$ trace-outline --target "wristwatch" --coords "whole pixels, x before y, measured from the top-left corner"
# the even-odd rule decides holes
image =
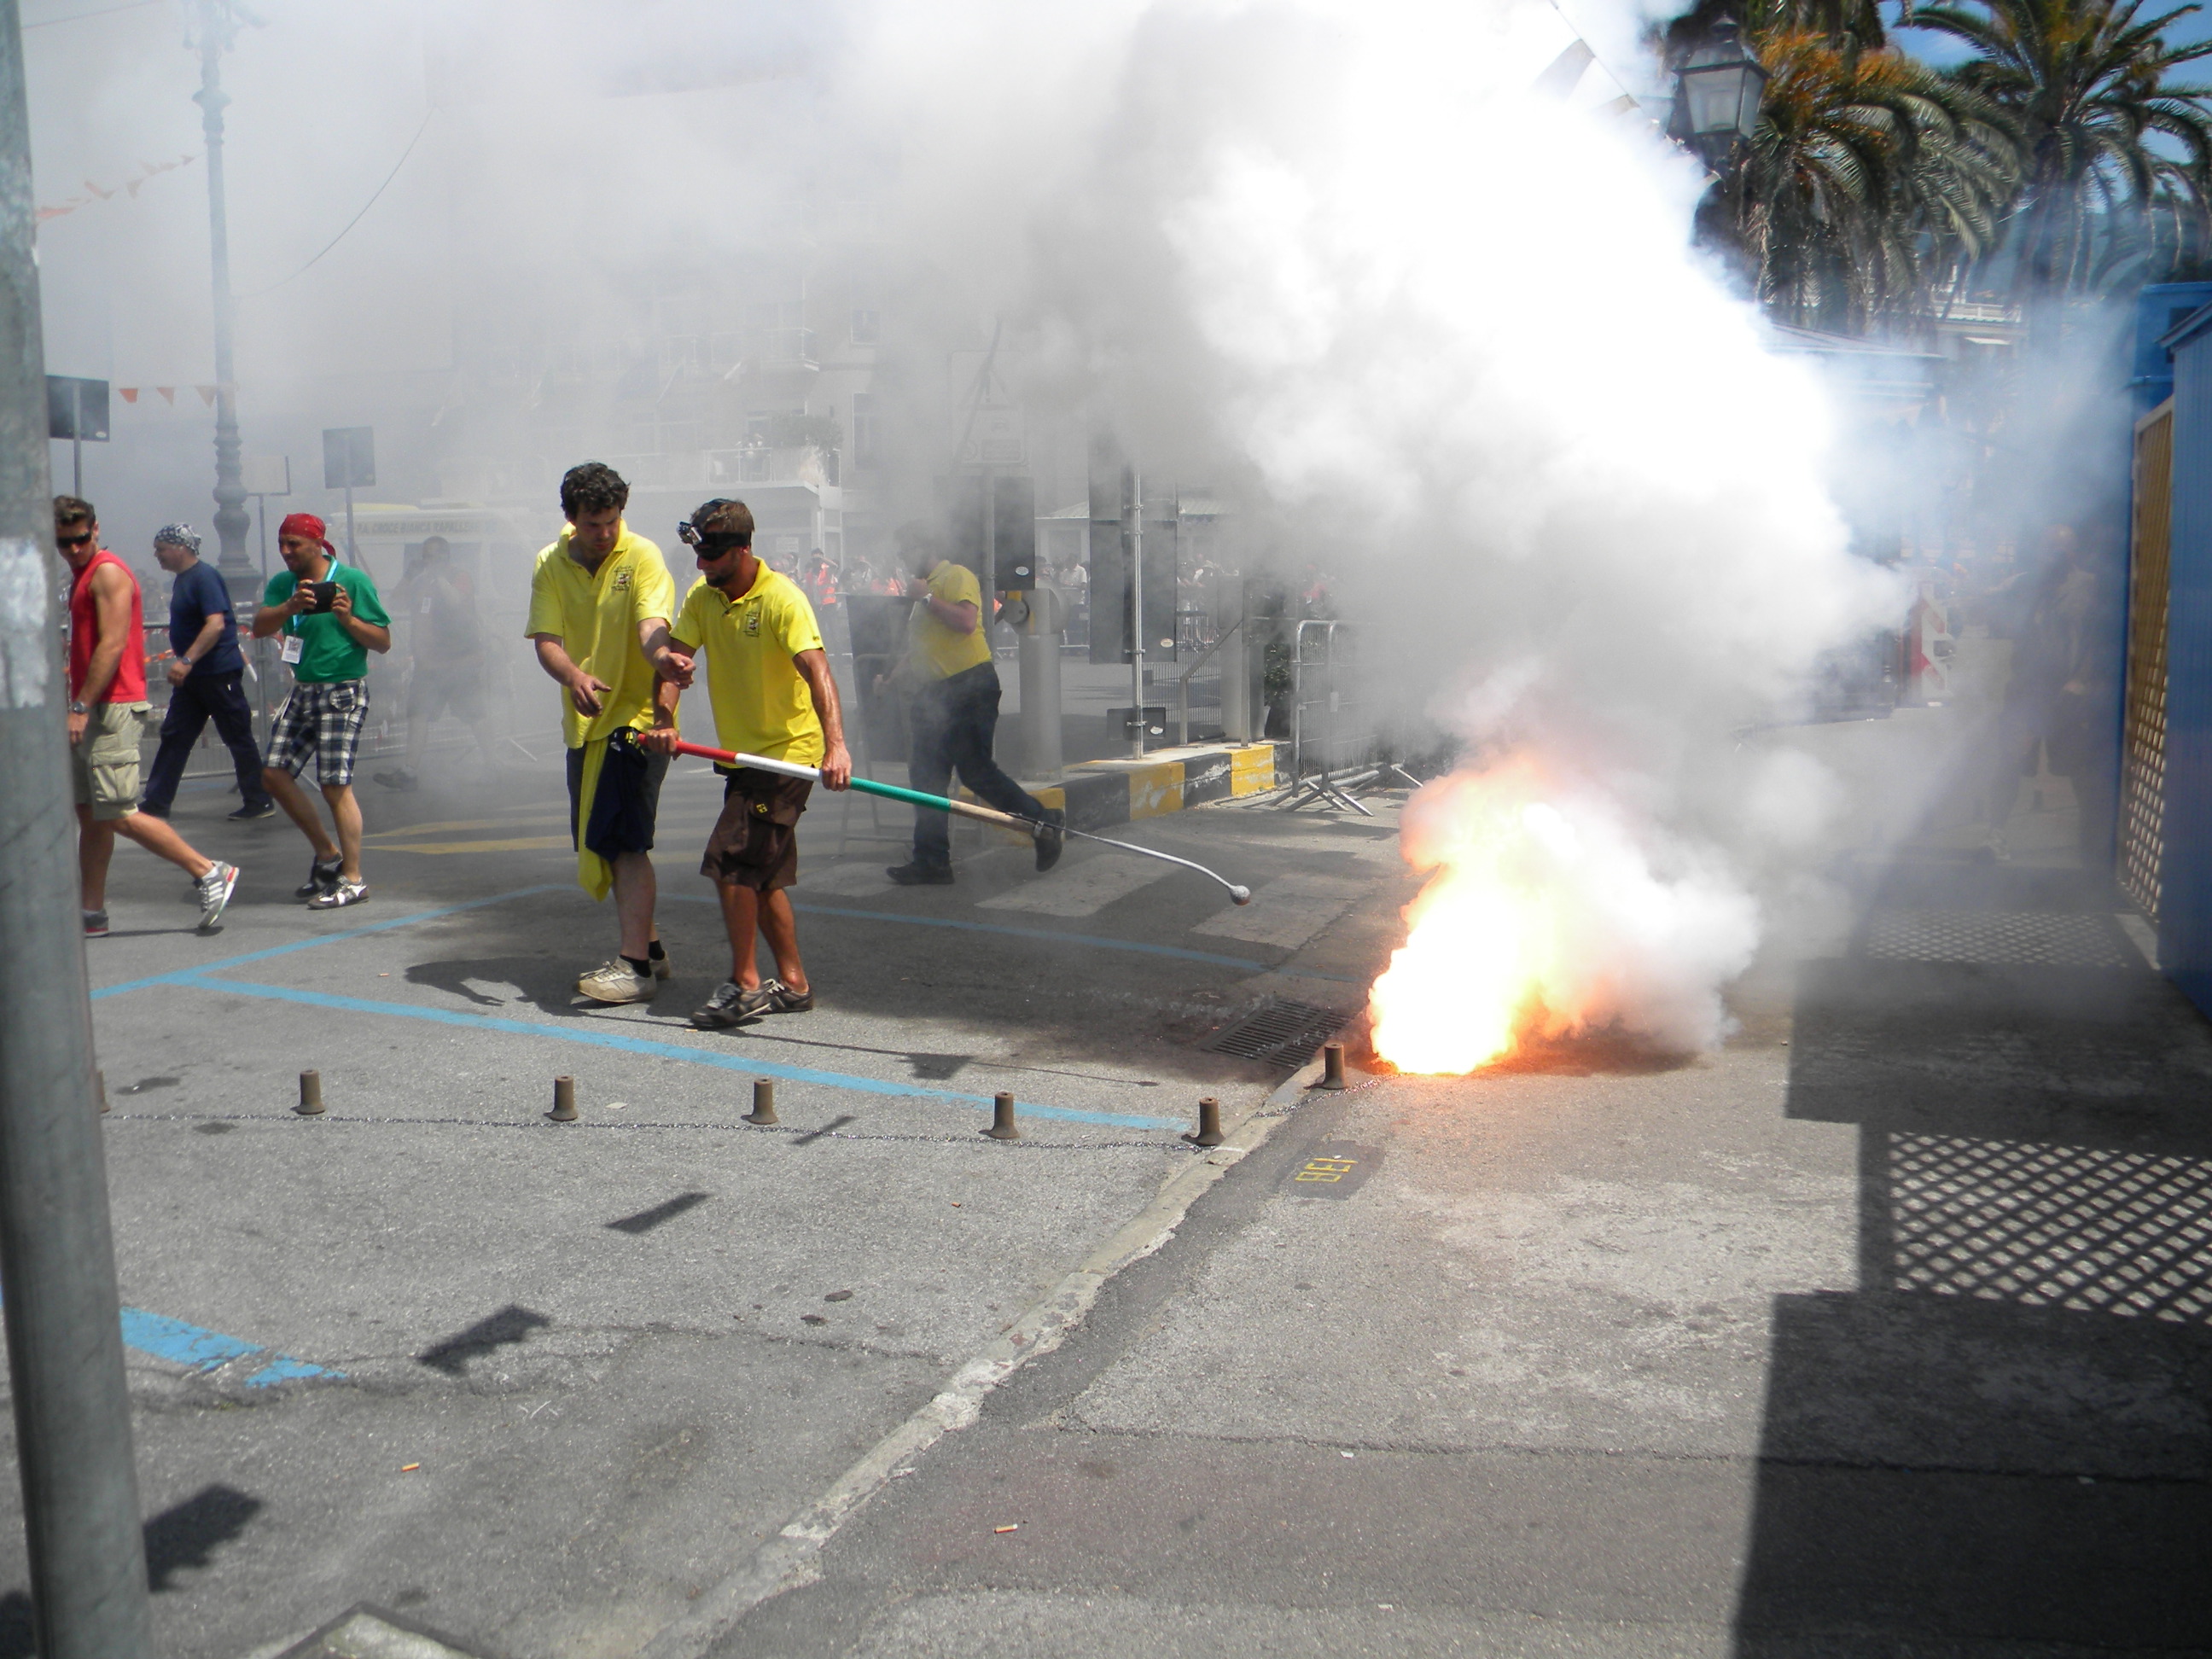
[[[72,701],[69,707],[69,713],[74,715],[82,715],[88,714],[89,711],[88,705],[81,701]]]

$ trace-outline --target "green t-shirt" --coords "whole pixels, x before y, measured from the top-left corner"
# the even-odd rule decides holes
[[[289,617],[279,634],[280,641],[296,635],[301,642],[300,659],[291,666],[295,682],[331,683],[365,678],[368,672],[368,648],[349,636],[332,613]],[[353,614],[364,623],[387,627],[391,620],[381,605],[375,586],[367,573],[332,559],[324,579],[337,581],[351,597]],[[290,600],[298,580],[289,568],[270,577],[261,601],[265,608],[280,605]]]

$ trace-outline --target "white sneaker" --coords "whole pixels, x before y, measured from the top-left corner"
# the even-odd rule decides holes
[[[625,1004],[653,1000],[659,983],[653,973],[640,973],[619,956],[581,975],[576,983],[577,993],[588,999],[605,1004]]]
[[[195,891],[201,912],[197,930],[204,935],[218,930],[221,919],[240,879],[240,872],[235,866],[218,861],[195,884]]]

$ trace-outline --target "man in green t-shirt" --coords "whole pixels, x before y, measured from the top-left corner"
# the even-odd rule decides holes
[[[390,619],[367,572],[338,562],[321,519],[301,512],[286,517],[280,527],[279,545],[287,570],[270,577],[252,628],[255,638],[282,636],[281,659],[291,667],[295,684],[273,718],[263,778],[273,799],[307,836],[314,851],[308,880],[295,894],[315,909],[331,909],[356,904],[369,896],[360,866],[362,819],[351,785],[359,739],[368,708],[368,652],[391,649]],[[336,833],[335,841],[296,780],[312,754]]]

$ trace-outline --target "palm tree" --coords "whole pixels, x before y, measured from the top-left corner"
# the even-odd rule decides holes
[[[2212,55],[2212,40],[2179,46],[2164,39],[2167,27],[2201,8],[2190,3],[2142,19],[2140,0],[1967,0],[1918,11],[1909,18],[1913,26],[1946,33],[1972,46],[1978,56],[1955,70],[1952,78],[2004,111],[2017,127],[2021,156],[2021,195],[2007,238],[2016,256],[2014,291],[2031,320],[2051,307],[2096,291],[2131,269],[2162,275],[2157,262],[2180,250],[2201,250],[2212,223],[2212,117],[2203,104],[2212,88],[2169,79],[2180,66]]]
[[[1735,181],[1736,230],[1757,263],[1760,298],[1784,321],[1858,331],[1880,316],[1924,313],[1932,288],[1990,247],[2013,191],[2016,162],[2010,121],[1990,100],[1890,46],[1866,46],[1856,34],[1784,24],[1753,33],[1754,47],[1769,76],[1758,128]]]

